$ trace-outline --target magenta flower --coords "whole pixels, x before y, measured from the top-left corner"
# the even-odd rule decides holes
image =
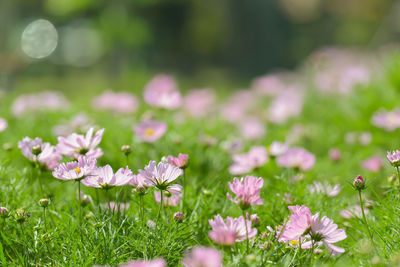
[[[187,112],[193,117],[198,118],[206,116],[213,109],[215,105],[214,104],[216,97],[215,92],[211,89],[206,88],[208,89],[197,89],[189,91],[187,95],[184,98],[184,107]]]
[[[116,92],[109,90],[104,92],[99,96],[95,97],[92,102],[92,106],[96,109],[108,110],[117,113],[121,114],[125,114],[132,113],[136,111],[138,107],[138,100],[136,96],[130,93],[124,92]]]
[[[383,164],[382,160],[380,156],[373,156],[369,158],[360,163],[361,167],[371,172],[378,172],[382,169],[383,165]]]
[[[157,164],[155,161],[150,161],[148,165],[143,170],[139,170],[139,174],[147,180],[151,184],[161,190],[166,190],[170,191],[169,187],[171,183],[177,179],[177,178],[183,174],[183,170],[177,167],[170,164],[161,162]]]
[[[226,223],[220,215],[216,215],[213,220],[209,220],[209,223],[213,230],[209,232],[209,236],[215,243],[226,246],[232,246],[236,242],[241,242],[247,239],[246,236],[246,226],[248,233],[248,239],[253,238],[257,233],[257,228],[251,228],[252,224],[251,220],[245,220],[243,216],[241,216],[238,218],[234,218],[227,216]]]
[[[66,157],[77,159],[79,156],[84,155],[88,157],[98,158],[103,155],[102,148],[96,148],[99,143],[101,142],[104,131],[104,128],[98,131],[93,135],[94,128],[90,128],[84,137],[84,135],[74,133],[66,137],[58,137],[57,151],[62,154],[68,156]]]
[[[7,121],[3,118],[0,118],[0,132],[4,131],[8,126],[8,125]]]
[[[180,202],[181,197],[182,193],[181,195],[182,186],[176,184],[172,186],[171,186],[168,188],[166,194],[165,192],[163,197],[164,201],[164,204],[167,206],[178,206]],[[155,191],[154,193],[155,199],[157,203],[161,203],[161,192],[159,191]]]
[[[92,174],[93,171],[96,167],[97,162],[95,158],[89,158],[85,156],[80,156],[77,161],[70,162],[61,164],[56,167],[52,173],[55,178],[63,180],[72,180],[79,181],[83,179]]]
[[[272,142],[268,149],[268,152],[271,157],[277,157],[283,155],[289,148],[287,144],[275,141],[273,142]]]
[[[191,252],[187,254],[186,255],[183,260],[183,266],[188,267],[221,267],[222,263],[222,257],[221,253],[217,250],[211,247],[203,247],[199,246],[194,248],[193,248]]]
[[[360,191],[361,190],[365,189],[365,182],[364,178],[360,175],[356,176],[353,182],[353,188]]]
[[[32,139],[26,136],[23,140],[18,142],[18,146],[21,150],[22,154],[31,162],[39,165],[39,166],[48,170],[53,170],[57,166],[62,157],[59,153],[56,152],[56,148],[48,143],[47,142],[43,143],[41,138]]]
[[[391,132],[399,128],[400,128],[400,109],[395,109],[391,111],[379,111],[374,114],[371,120],[373,125],[377,127],[382,128],[387,131]]]
[[[259,177],[259,178],[252,176],[246,176],[244,179],[243,177],[239,180],[236,178],[234,178],[233,183],[228,182],[229,187],[232,192],[236,195],[233,199],[228,192],[227,195],[228,199],[237,204],[244,210],[251,206],[264,204],[260,197],[260,191],[263,185],[263,178]]]
[[[250,149],[248,153],[244,154],[238,154],[233,156],[233,164],[229,167],[229,172],[234,175],[239,175],[250,172],[253,170],[262,166],[267,162],[268,162],[268,157],[266,147],[256,146]]]
[[[146,261],[145,260],[133,261],[127,262],[129,263],[119,265],[119,267],[167,267],[166,262],[164,259],[160,258],[158,259]]]
[[[177,88],[176,82],[174,80],[171,76],[163,75],[158,75],[153,78],[146,86],[144,90],[144,99],[146,103],[154,107],[168,109],[172,110],[177,108],[181,106],[182,102],[182,98],[180,93]]]
[[[178,157],[173,157],[172,155],[168,156],[168,162],[172,165],[183,169],[187,167],[188,163],[189,155],[187,154],[183,154],[179,153]]]
[[[286,153],[281,156],[277,158],[277,164],[284,167],[289,168],[293,168],[298,169],[302,171],[306,171],[311,169],[313,166],[315,162],[315,157],[313,154],[302,148],[290,148]]]
[[[310,192],[313,193],[323,194],[329,197],[333,197],[339,194],[341,190],[340,185],[341,184],[336,184],[333,186],[329,184],[329,183],[325,181],[324,183],[319,182],[315,182],[311,185],[308,187]]]
[[[391,152],[389,150],[387,153],[387,157],[389,161],[392,165],[392,166],[396,167],[396,168],[400,166],[400,152],[399,150],[395,150]]]
[[[167,125],[164,122],[152,120],[147,120],[143,121],[134,127],[134,131],[141,141],[146,142],[150,142],[150,143],[154,142],[162,137],[165,133],[167,129]]]
[[[107,166],[97,168],[92,171],[90,176],[89,176],[81,181],[85,186],[97,188],[102,188],[107,189],[111,188],[115,186],[123,186],[129,183],[133,176],[132,172],[128,167],[124,168],[120,168],[115,174],[110,165],[105,165]]]

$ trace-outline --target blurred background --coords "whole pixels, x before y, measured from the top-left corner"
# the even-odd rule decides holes
[[[50,76],[55,80],[73,75],[87,75],[109,80],[111,86],[122,77],[143,74],[146,78],[155,73],[165,73],[179,75],[200,81],[200,86],[207,86],[207,79],[214,80],[218,77],[240,84],[248,84],[249,80],[268,72],[295,68],[314,51],[327,46],[333,46],[372,49],[397,41],[400,36],[400,7],[398,2],[390,0],[248,0],[137,0],[133,1],[75,0],[1,0],[0,8],[0,88],[13,89],[17,82],[26,79],[39,79]]]

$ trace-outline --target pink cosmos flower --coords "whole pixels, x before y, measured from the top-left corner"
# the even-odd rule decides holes
[[[300,237],[307,233],[310,226],[310,223],[312,216],[311,212],[308,207],[304,206],[288,206],[289,209],[292,213],[287,224],[285,226],[282,233],[280,234],[279,241],[284,242],[295,240],[299,240]]]
[[[332,245],[347,238],[346,232],[342,229],[336,229],[339,227],[333,221],[325,216],[320,219],[318,213],[313,215],[310,222],[310,227],[309,234],[310,238],[316,242],[320,245],[322,243],[328,250],[333,256],[341,254],[345,251],[343,248]],[[305,243],[301,244],[301,248],[312,248],[312,241],[306,241]]]
[[[328,196],[329,197],[333,197],[339,194],[341,190],[340,185],[341,184],[336,184],[333,186],[329,184],[329,183],[325,181],[324,183],[319,182],[315,182],[311,185],[308,187],[310,192],[313,193],[324,194]]]
[[[347,219],[351,219],[356,217],[358,218],[362,218],[362,213],[361,206],[357,205],[355,205],[341,211],[340,214],[343,218]],[[364,208],[364,213],[365,215],[369,214],[369,210],[366,208]]]
[[[164,193],[163,200],[164,198],[164,204],[167,206],[178,206],[180,202],[182,186],[176,184],[175,186],[174,184],[174,189],[171,191],[170,189]],[[161,202],[161,192],[159,191],[155,191],[154,194],[156,202],[159,203]]]
[[[302,148],[296,147],[298,148],[293,148],[289,149],[286,153],[282,155],[277,158],[277,164],[284,167],[289,168],[297,168],[301,170],[301,171],[305,171],[310,170],[313,166],[315,162],[315,157],[313,154]]]
[[[206,88],[208,89],[198,89],[192,90],[185,96],[184,101],[184,107],[191,116],[196,118],[200,118],[205,116],[211,111],[212,111],[216,97],[215,92],[211,89]]]
[[[270,122],[277,124],[282,124],[286,122],[291,118],[300,115],[303,107],[303,98],[299,88],[291,88],[287,89],[283,92],[277,97],[273,100],[268,110],[268,117]]]
[[[178,157],[173,157],[172,155],[168,156],[168,161],[171,165],[184,169],[186,167],[187,167],[189,157],[188,154],[183,154],[179,153]]]
[[[138,100],[136,96],[130,93],[124,92],[116,92],[109,90],[107,90],[100,95],[94,98],[92,104],[93,108],[97,109],[108,110],[116,113],[123,114],[132,113],[136,111],[138,107]]]
[[[395,109],[391,111],[379,111],[374,114],[371,120],[372,124],[377,127],[382,128],[387,131],[390,132],[400,128],[400,109]]]
[[[155,161],[150,161],[148,165],[143,170],[139,170],[139,174],[147,180],[147,182],[158,188],[162,190],[166,190],[167,189],[172,193],[170,188],[169,187],[170,184],[183,174],[183,170],[178,167],[174,166],[170,164],[161,162],[157,164]],[[173,187],[172,191],[176,191]]]
[[[230,122],[236,122],[240,121],[244,119],[247,112],[254,103],[256,99],[254,93],[250,91],[246,90],[239,90],[229,98],[227,102],[222,105],[221,110],[221,116],[225,119]]]
[[[150,143],[154,142],[162,137],[165,133],[167,129],[167,125],[164,122],[152,120],[145,120],[140,123],[133,128],[134,131],[141,141],[146,142],[150,142]]]
[[[369,171],[374,172],[378,172],[382,169],[383,165],[383,164],[382,160],[380,156],[373,156],[369,158],[360,163],[361,167]]]
[[[263,185],[263,178],[259,177],[259,178],[252,176],[246,176],[244,179],[243,176],[240,180],[234,177],[233,183],[228,182],[229,187],[232,192],[236,195],[233,199],[228,192],[227,195],[228,199],[237,204],[243,209],[246,209],[251,206],[256,205],[262,205],[263,203],[260,197],[260,191]]]
[[[105,165],[107,166],[97,168],[92,171],[91,175],[82,180],[82,182],[85,186],[97,188],[101,188],[108,189],[115,186],[123,186],[129,183],[129,181],[134,177],[131,171],[128,167],[124,168],[120,168],[115,174],[110,165]]]
[[[262,76],[257,78],[253,80],[252,85],[252,89],[258,94],[262,96],[275,96],[277,95],[284,90],[286,86],[285,85],[282,81],[277,74],[267,74],[269,75]]]
[[[48,170],[53,170],[57,166],[62,157],[59,153],[56,152],[56,148],[48,143],[47,142],[43,143],[41,138],[32,139],[26,136],[23,140],[18,142],[18,146],[21,150],[22,154],[30,161]]]
[[[226,246],[232,246],[236,242],[241,242],[246,240],[246,227],[248,232],[248,239],[253,238],[257,233],[257,228],[251,228],[252,222],[249,220],[245,220],[243,216],[241,216],[238,218],[234,218],[227,216],[226,223],[220,215],[216,215],[213,220],[209,220],[209,223],[213,230],[209,232],[209,236],[215,243]]]
[[[80,113],[80,114],[75,115],[71,120],[58,125],[54,126],[52,130],[53,134],[57,136],[67,136],[75,132],[85,132],[89,130],[92,123],[88,116],[84,113]]]
[[[217,250],[211,247],[203,247],[199,246],[192,249],[192,251],[185,256],[182,263],[186,267],[221,267],[222,263],[222,257],[221,253]]]
[[[400,152],[399,150],[395,150],[391,152],[389,150],[387,153],[387,158],[392,165],[392,166],[397,167],[399,167],[400,165]]]
[[[146,103],[154,107],[162,108],[171,110],[180,107],[182,103],[182,98],[180,93],[177,88],[176,82],[171,76],[163,75],[158,75],[153,78],[146,86],[144,90],[144,99]]]
[[[273,141],[269,147],[268,151],[269,155],[273,157],[277,157],[283,155],[289,148],[287,144],[275,141],[274,142]]]
[[[128,263],[119,265],[119,267],[167,267],[166,262],[164,259],[160,258],[158,259],[146,261],[144,260],[135,261],[131,261]]]
[[[52,174],[55,178],[63,180],[81,180],[92,174],[93,171],[96,167],[97,162],[95,158],[89,158],[85,156],[80,156],[77,161],[70,162],[66,163],[62,163],[55,168]]]
[[[101,148],[96,148],[99,143],[101,142],[104,131],[104,128],[98,131],[93,135],[94,128],[90,128],[85,136],[80,134],[73,133],[66,137],[58,137],[57,151],[61,154],[65,155],[70,158],[77,158],[82,155],[89,157],[98,158],[102,156],[103,152]]]
[[[0,118],[0,132],[4,131],[8,126],[8,125],[7,121],[3,118]]]
[[[268,162],[268,158],[267,151],[265,147],[257,146],[255,146],[250,149],[248,153],[244,154],[237,154],[233,156],[233,164],[229,167],[229,172],[234,175],[239,175],[250,172],[253,170],[262,166],[267,162]]]
[[[128,203],[117,203],[113,201],[110,201],[108,205],[108,203],[105,203],[104,207],[108,209],[109,208],[113,211],[119,211],[128,210],[130,206],[130,204]]]
[[[140,174],[136,174],[138,175],[133,175],[132,179],[129,181],[129,185],[136,187],[139,190],[144,190],[152,185],[147,179]]]
[[[39,93],[20,95],[14,102],[12,106],[12,112],[15,117],[20,117],[24,114],[31,112],[49,110],[58,110],[68,108],[69,104],[67,100],[61,93],[57,92],[48,91],[44,91]]]
[[[240,122],[238,126],[241,133],[244,139],[249,140],[256,140],[261,138],[265,136],[266,132],[266,126],[261,120],[256,117],[249,117],[245,118]]]
[[[331,160],[336,162],[340,160],[341,158],[341,153],[339,149],[333,148],[329,150],[329,156]]]

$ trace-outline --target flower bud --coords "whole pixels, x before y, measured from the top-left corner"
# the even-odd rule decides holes
[[[361,175],[359,175],[354,179],[353,184],[354,189],[359,190],[359,191],[365,189],[365,181]]]
[[[50,205],[50,200],[46,198],[42,199],[39,200],[39,205],[44,208],[48,207],[49,203]]]
[[[4,143],[3,145],[3,149],[7,151],[13,150],[12,149],[13,147],[11,143]]]
[[[260,219],[258,215],[256,214],[252,214],[250,217],[250,219],[254,227],[259,226],[260,224]]]
[[[14,215],[17,222],[21,224],[25,222],[27,218],[31,217],[29,216],[31,215],[27,212],[21,209],[18,209],[15,214],[16,215]]]
[[[132,151],[130,146],[128,145],[123,145],[121,148],[121,152],[125,154],[126,156],[130,154]]]
[[[179,212],[176,212],[174,215],[174,219],[177,223],[181,223],[184,219],[184,217],[183,213]]]
[[[0,207],[0,217],[4,219],[9,217],[10,214],[7,208],[5,207]]]
[[[156,225],[156,223],[154,221],[150,220],[148,220],[146,224],[149,228],[154,229],[155,229]]]
[[[37,155],[39,155],[42,151],[41,146],[39,145],[35,145],[37,146],[33,146],[32,149],[32,154]]]

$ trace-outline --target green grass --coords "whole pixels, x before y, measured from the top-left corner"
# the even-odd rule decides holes
[[[138,79],[121,78],[115,84],[95,75],[84,77],[77,75],[61,79],[49,78],[24,78],[15,84],[17,90],[0,99],[0,115],[8,120],[9,128],[0,134],[0,142],[10,144],[13,149],[0,151],[0,205],[5,206],[14,214],[19,207],[27,211],[32,215],[22,226],[11,217],[1,222],[0,262],[5,266],[73,266],[116,265],[135,259],[165,258],[170,266],[178,266],[186,251],[197,245],[211,246],[222,249],[208,238],[209,220],[216,215],[239,217],[242,211],[227,199],[228,183],[233,177],[228,171],[232,155],[221,148],[220,142],[239,136],[237,128],[222,120],[215,113],[202,120],[188,120],[181,124],[174,122],[174,112],[154,112],[155,116],[168,122],[168,133],[154,144],[141,143],[135,140],[132,128],[150,108],[143,103],[137,114],[119,116],[92,110],[90,102],[97,90],[113,85],[120,90],[133,91],[140,95],[140,89],[149,75],[140,74]],[[238,243],[233,247],[233,257],[223,250],[225,266],[303,266],[307,265],[326,266],[365,266],[374,265],[383,266],[398,263],[400,255],[400,203],[399,188],[388,182],[388,178],[395,171],[387,162],[380,173],[371,173],[361,169],[360,162],[370,156],[377,154],[384,159],[386,150],[400,148],[399,131],[386,132],[371,125],[371,115],[380,108],[392,109],[397,106],[400,94],[398,66],[400,61],[395,55],[384,67],[384,75],[374,78],[370,85],[358,89],[347,96],[325,96],[315,92],[310,87],[301,116],[283,125],[268,125],[266,138],[256,142],[245,141],[245,152],[252,145],[268,146],[272,141],[285,139],[293,125],[300,124],[306,129],[293,145],[304,147],[316,155],[317,160],[314,168],[304,174],[304,179],[294,183],[290,182],[294,172],[277,166],[273,160],[251,174],[265,178],[261,195],[265,205],[250,208],[252,213],[257,213],[261,220],[257,236],[251,243],[251,255],[246,255],[246,242]],[[121,145],[130,144],[133,150],[129,158],[129,166],[135,174],[151,160],[159,161],[162,156],[186,153],[190,154],[190,164],[186,174],[186,199],[185,220],[180,224],[161,220],[155,229],[143,226],[139,219],[139,197],[128,189],[115,188],[108,191],[110,199],[131,203],[130,208],[124,213],[98,212],[96,192],[93,188],[83,188],[84,193],[91,196],[92,202],[83,208],[84,218],[80,225],[78,221],[77,185],[72,182],[62,182],[52,177],[51,172],[43,172],[38,178],[36,171],[22,155],[17,147],[17,142],[26,136],[39,137],[54,144],[58,141],[51,131],[53,127],[83,110],[98,126],[106,129],[101,145],[105,155],[99,159],[98,165],[110,164],[115,169],[126,166],[126,158],[120,151]],[[348,238],[337,244],[347,251],[343,254],[334,258],[324,249],[320,255],[310,255],[310,251],[291,248],[275,241],[265,226],[281,226],[289,215],[284,196],[285,192],[294,196],[291,204],[306,205],[312,210],[333,219],[347,234]],[[73,105],[66,111],[29,114],[19,119],[13,118],[10,112],[11,101],[22,91],[33,91],[41,88],[57,88],[64,92]],[[367,178],[368,187],[363,193],[366,198],[374,201],[367,219],[373,235],[373,243],[369,238],[367,230],[361,219],[344,220],[339,214],[342,209],[358,203],[358,194],[350,185],[357,173]],[[308,192],[307,186],[314,181],[324,181],[341,184],[342,190],[338,196],[332,198]],[[373,135],[371,145],[346,144],[343,137],[349,131],[358,133],[368,131]],[[144,197],[145,218],[155,220],[158,208],[151,189]],[[43,218],[43,210],[38,204],[38,200],[45,197],[52,199],[46,217],[47,231]],[[336,163],[329,160],[328,151],[332,146],[342,150],[342,160]],[[203,134],[216,138],[218,144],[210,147],[200,141]],[[268,105],[268,100],[261,98],[255,110],[263,112]],[[100,192],[100,201],[103,205],[108,201],[105,192]],[[179,206],[169,208],[170,215],[179,210]],[[220,97],[222,101],[228,92],[224,89]],[[271,242],[267,249],[258,246]],[[44,188],[42,193],[39,180]]]

